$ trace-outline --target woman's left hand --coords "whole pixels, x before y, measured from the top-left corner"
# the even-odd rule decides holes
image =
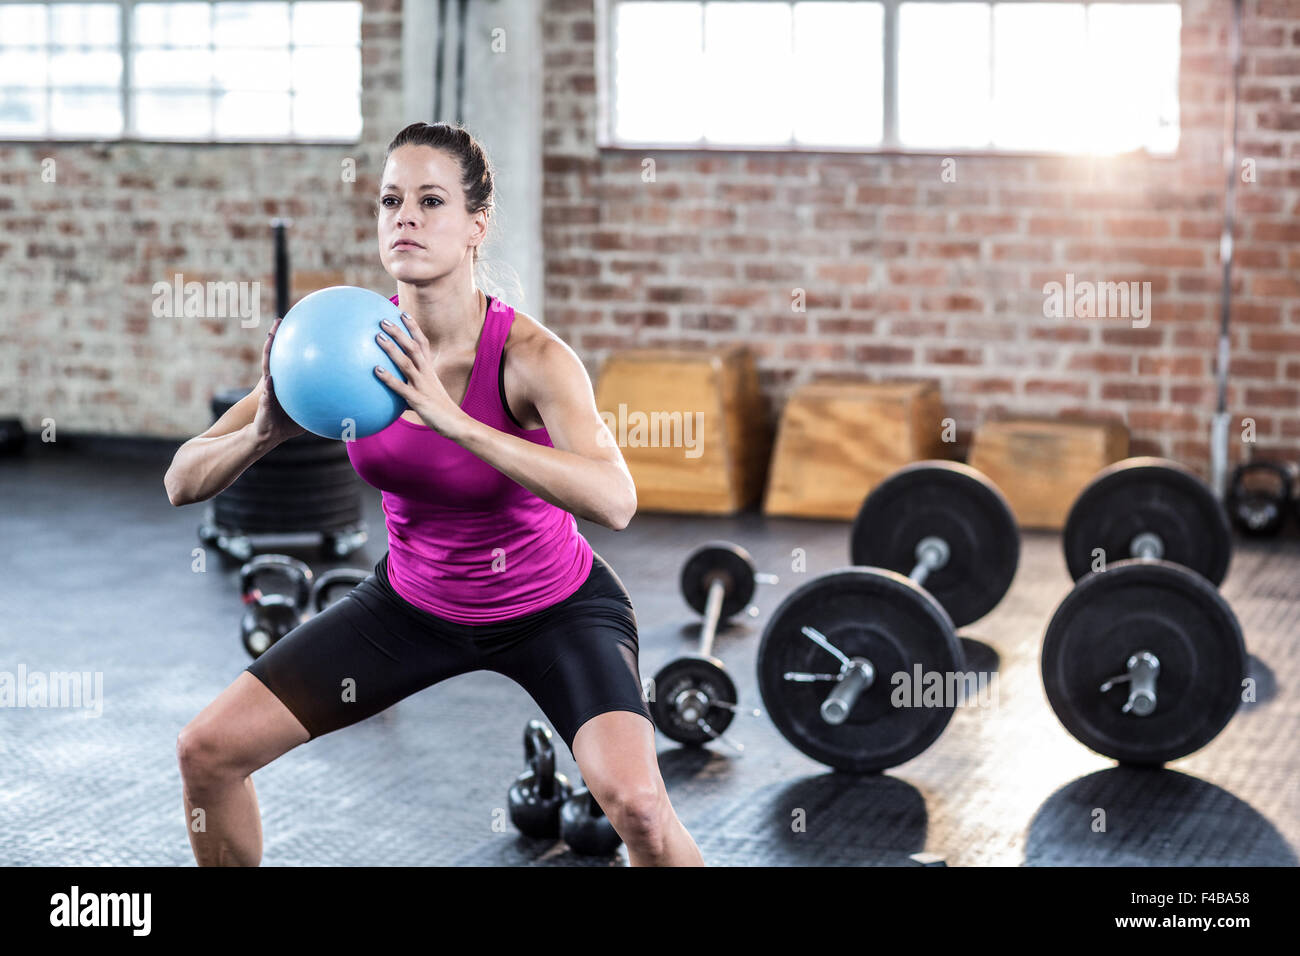
[[[381,366],[376,366],[376,376],[403,399],[428,427],[445,436],[465,413],[453,402],[434,369],[436,356],[419,325],[403,311],[399,327],[384,319],[377,341],[407,379],[405,383]]]

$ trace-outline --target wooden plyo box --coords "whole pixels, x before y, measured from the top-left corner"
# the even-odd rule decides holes
[[[942,439],[943,408],[938,386],[929,382],[898,382],[878,383],[825,381],[801,386],[789,399],[780,421],[764,510],[769,515],[850,519],[856,516],[866,495],[890,473],[915,460],[949,457]]]
[[[756,502],[760,495],[771,441],[758,385],[757,371],[752,354],[741,345],[712,351],[655,349],[626,350],[614,353],[604,362],[596,392],[597,407],[620,447],[636,485],[640,510],[721,514],[735,513]]]
[[[1061,531],[1071,506],[1082,489],[1103,467],[1128,456],[1129,434],[1124,425],[1114,422],[1065,421],[1023,418],[988,422],[980,426],[973,437],[969,464],[989,477],[1005,495],[1021,527]]]

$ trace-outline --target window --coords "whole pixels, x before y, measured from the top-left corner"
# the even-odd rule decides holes
[[[1144,148],[1154,153],[1172,153],[1177,147],[1181,11],[1178,3],[976,2],[965,0],[842,0],[835,2],[768,0],[602,0],[605,23],[602,74],[608,107],[602,122],[603,145],[797,149],[821,148],[1038,151],[1108,153]]]
[[[361,132],[360,3],[353,0],[315,0],[308,2],[201,0],[197,2],[74,3],[68,2],[22,3],[0,0],[0,139],[133,139],[199,141],[355,141]]]

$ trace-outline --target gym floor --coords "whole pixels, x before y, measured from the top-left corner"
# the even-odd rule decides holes
[[[1123,769],[1085,749],[1062,729],[1045,701],[1038,671],[1038,644],[1054,608],[1070,589],[1058,534],[1026,534],[1013,589],[992,613],[963,632],[968,669],[997,670],[995,705],[960,708],[942,738],[920,757],[881,776],[835,774],[797,752],[764,718],[738,717],[730,733],[745,749],[683,749],[659,735],[659,758],[675,807],[711,865],[898,865],[925,851],[952,865],[1296,865],[1300,834],[1300,664],[1300,602],[1294,601],[1300,539],[1238,543],[1223,591],[1241,620],[1259,693],[1209,746],[1163,771]],[[32,671],[103,672],[103,714],[21,707],[6,712],[0,755],[0,862],[4,865],[192,865],[174,750],[177,732],[249,663],[239,638],[234,566],[191,570],[202,506],[173,509],[161,486],[170,452],[108,457],[100,447],[61,441],[0,463],[6,506],[0,514],[0,632],[8,661]],[[254,776],[263,815],[266,865],[623,865],[627,855],[595,861],[494,826],[522,761],[521,730],[538,711],[522,690],[500,676],[473,673],[419,693],[378,716],[294,750]],[[781,581],[758,590],[759,615],[721,630],[715,650],[735,677],[744,705],[758,706],[754,657],[763,625],[784,594],[814,574],[847,564],[848,523],[764,518],[755,514],[713,519],[644,515],[620,534],[582,523],[582,531],[625,581],[638,612],[643,677],[692,647],[699,624],[677,591],[680,562],[696,543],[713,538],[735,541]],[[371,567],[386,547],[377,491],[364,489],[371,542],[344,562],[324,562],[314,546],[272,548],[307,560],[318,573],[332,566]],[[789,570],[795,548],[806,551],[806,574]],[[572,760],[561,746],[561,770],[576,778]],[[1105,811],[1105,832],[1094,830],[1098,809]],[[806,831],[790,826],[801,809]]]

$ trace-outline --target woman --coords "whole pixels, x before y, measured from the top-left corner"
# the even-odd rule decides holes
[[[251,773],[301,743],[371,716],[410,694],[457,674],[486,668],[508,675],[529,691],[570,748],[585,782],[625,842],[633,865],[700,865],[700,853],[671,808],[658,768],[653,729],[638,677],[636,619],[621,581],[578,532],[573,514],[621,531],[636,511],[635,488],[618,449],[598,414],[586,370],[569,347],[533,320],[475,289],[474,267],[493,209],[493,174],[479,144],[459,126],[416,123],[402,130],[388,147],[377,210],[380,261],[396,281],[403,325],[376,329],[378,339],[408,381],[375,371],[410,407],[392,426],[347,446],[357,473],[382,491],[390,549],[367,582],[272,646],[180,732],[177,744],[188,821],[202,808],[206,827],[189,835],[199,865],[256,865],[262,856],[260,821]],[[173,505],[205,500],[227,487],[252,463],[301,429],[280,408],[267,367],[275,325],[264,346],[259,386],[179,451],[164,480]]]

